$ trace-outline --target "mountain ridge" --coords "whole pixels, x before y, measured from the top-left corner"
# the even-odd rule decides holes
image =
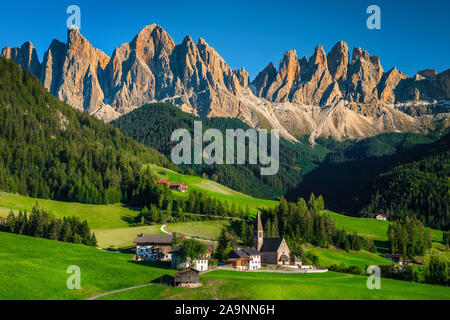
[[[201,37],[196,44],[189,35],[180,44],[176,44],[167,32],[159,25],[153,24],[144,28],[128,43],[124,43],[109,56],[89,43],[76,28],[69,29],[67,44],[54,39],[38,68],[39,61],[33,45],[27,41],[21,48],[4,48],[1,56],[12,60],[36,75],[51,93],[75,108],[89,113],[108,122],[147,103],[162,102],[177,105],[181,110],[201,117],[222,117],[239,118],[252,127],[267,127],[279,129],[282,136],[292,141],[303,135],[310,135],[312,143],[316,137],[332,137],[337,140],[352,139],[361,139],[385,132],[425,131],[441,122],[448,126],[450,99],[450,69],[440,73],[433,70],[421,70],[412,79],[395,68],[384,72],[379,58],[358,47],[354,48],[351,55],[347,44],[340,40],[327,55],[322,46],[317,46],[312,56],[299,58],[295,50],[288,50],[284,55],[277,70],[272,62],[252,81],[246,69],[232,70],[219,53]]]

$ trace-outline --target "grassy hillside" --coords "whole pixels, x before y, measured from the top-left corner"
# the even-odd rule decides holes
[[[37,201],[41,207],[46,208],[59,217],[72,216],[74,215],[87,220],[89,225],[96,235],[99,247],[106,248],[111,246],[116,247],[120,247],[132,245],[136,235],[140,233],[153,234],[161,234],[161,225],[136,227],[130,227],[128,222],[138,214],[140,210],[129,208],[121,204],[109,205],[91,205],[76,203],[71,203],[48,200],[37,199],[8,193],[0,192],[0,216],[7,216],[12,209],[16,214],[20,210],[31,212]],[[172,224],[168,224],[167,231],[181,233],[193,237],[212,240],[216,239],[223,225],[227,224],[228,221],[220,221],[193,222]]]
[[[388,260],[378,255],[364,250],[360,251],[353,251],[347,252],[343,250],[339,250],[334,248],[327,249],[308,246],[304,248],[305,252],[311,252],[319,257],[319,266],[324,267],[328,267],[334,264],[344,263],[348,266],[360,266],[364,271],[365,265],[385,265],[390,263]]]
[[[141,233],[146,234],[164,234],[160,231],[161,225],[152,225],[154,226],[131,227],[108,229],[94,229],[93,232],[95,232],[98,242],[98,246],[102,248],[111,248],[109,247],[119,248],[133,245],[133,242],[137,235]]]
[[[337,227],[340,229],[345,228],[347,232],[352,232],[356,231],[362,235],[366,236],[370,236],[374,240],[380,240],[382,241],[387,240],[387,230],[389,222],[374,219],[364,218],[351,217],[335,213],[331,211],[327,210],[324,214],[328,214],[331,218],[336,220]]]
[[[49,210],[59,217],[70,216],[77,216],[88,221],[90,228],[95,229],[101,228],[105,229],[128,227],[127,218],[135,217],[139,212],[121,204],[103,205],[93,205],[69,202],[64,202],[40,199],[13,194],[0,192],[0,216],[7,216],[12,209],[15,213],[21,210],[30,212],[37,202],[43,207]]]
[[[254,198],[236,191],[216,182],[196,176],[186,175],[182,174],[154,165],[150,165],[150,168],[156,172],[159,179],[168,179],[173,182],[184,182],[188,184],[190,189],[203,192],[214,198],[217,198],[223,202],[227,201],[231,205],[234,201],[238,207],[240,206],[245,209],[248,204],[250,211],[250,213],[255,216],[258,209],[265,208],[274,207],[278,205],[278,201],[260,199]],[[188,197],[187,193],[173,192],[177,196]]]
[[[223,226],[228,225],[229,221],[217,221],[192,222],[183,223],[167,224],[166,231],[173,233],[175,232],[183,234],[187,236],[199,238],[200,239],[213,240],[217,239]]]
[[[163,275],[173,276],[175,270],[158,268],[154,266],[132,262],[131,255],[108,252],[88,247],[22,236],[0,232],[0,299],[83,299],[102,293],[135,286],[147,284]],[[116,294],[104,298],[113,299],[285,299],[450,299],[450,288],[412,283],[387,279],[382,279],[381,290],[367,290],[365,277],[330,272],[325,274],[288,274],[244,273],[228,271],[216,271],[200,276],[204,286],[197,289],[174,288],[157,285]],[[71,264],[81,267],[81,290],[68,290],[65,284],[69,275],[66,271]]]
[[[132,255],[122,254],[112,252],[102,251],[95,248],[76,245],[0,232],[0,293],[0,300],[7,299],[82,299],[100,293],[147,283],[165,274],[172,274],[176,271],[135,264],[132,260]],[[81,269],[81,290],[68,290],[66,284],[69,275],[65,272],[70,265],[78,265]]]
[[[87,220],[91,228],[96,234],[99,246],[104,247],[114,246],[118,247],[131,245],[136,235],[141,232],[153,234],[160,233],[160,226],[138,227],[129,227],[129,221],[139,214],[139,209],[129,208],[121,204],[107,205],[93,205],[45,200],[0,192],[0,216],[7,216],[11,209],[16,213],[20,210],[30,211],[36,203],[52,212],[57,216],[62,217],[75,215]],[[211,181],[194,176],[182,175],[166,169],[154,167],[155,172],[159,172],[161,178],[166,177],[174,181],[183,181],[188,183],[192,189],[202,190],[212,196],[224,201],[235,202],[243,206],[248,205],[252,214],[256,213],[257,208],[276,206],[279,202],[275,201],[252,198]],[[390,222],[386,222],[373,219],[350,217],[329,211],[324,212],[336,220],[338,229],[344,228],[349,232],[358,231],[360,235],[369,236],[374,240],[387,241],[387,229]],[[167,231],[183,233],[189,236],[198,237],[205,239],[215,239],[225,221],[213,221],[209,222],[197,222],[168,225]],[[433,241],[442,241],[442,231],[433,230]],[[186,196],[186,194],[173,191],[178,196]],[[212,185],[214,188],[208,187]]]
[[[347,232],[351,232],[356,231],[360,234],[366,236],[370,236],[373,240],[386,241],[387,239],[387,231],[388,227],[391,222],[386,221],[382,221],[374,219],[364,218],[351,217],[335,213],[328,210],[324,213],[330,215],[331,218],[336,219],[338,229],[345,228]],[[434,241],[441,242],[443,234],[441,230],[432,230],[432,240]]]
[[[203,286],[196,289],[172,288],[157,286],[148,287],[106,296],[102,299],[132,300],[151,299],[165,299],[188,300],[202,299],[219,300],[225,299],[232,300],[238,299],[279,300],[311,300],[315,299],[336,300],[352,299],[365,300],[378,299],[382,300],[393,299],[439,299],[446,300],[450,299],[450,288],[419,284],[389,279],[381,279],[381,290],[369,290],[366,286],[367,277],[329,272],[324,274],[296,274],[252,273],[228,271],[215,271],[201,276]]]

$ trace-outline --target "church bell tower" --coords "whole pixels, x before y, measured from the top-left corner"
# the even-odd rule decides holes
[[[261,248],[263,244],[264,234],[263,228],[261,220],[260,214],[258,211],[257,215],[256,224],[253,233],[253,246],[256,250],[260,251]]]

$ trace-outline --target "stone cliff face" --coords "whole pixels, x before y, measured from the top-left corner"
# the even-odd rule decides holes
[[[327,55],[322,46],[318,46],[309,61],[306,57],[298,58],[296,50],[289,50],[284,54],[278,69],[271,63],[251,82],[246,69],[232,70],[220,55],[202,38],[196,44],[189,35],[178,46],[161,26],[154,24],[146,27],[129,43],[124,43],[109,56],[89,43],[76,28],[69,30],[66,44],[54,39],[40,64],[34,46],[29,41],[19,48],[4,48],[1,56],[11,59],[36,75],[50,92],[75,108],[92,114],[106,121],[110,121],[146,103],[161,101],[176,104],[183,110],[201,116],[238,117],[252,126],[267,128],[278,128],[284,137],[294,140],[296,136],[308,134],[313,138],[320,136],[331,136],[337,139],[359,139],[387,131],[419,131],[437,121],[448,118],[448,102],[450,98],[450,70],[438,74],[433,70],[422,70],[413,78],[408,77],[395,68],[385,73],[379,58],[358,47],[354,48],[351,57],[346,42],[338,42]]]
[[[12,60],[34,74],[35,76],[39,77],[41,68],[39,60],[37,55],[36,50],[31,42],[26,42],[19,48],[13,48],[5,47],[2,51],[1,56],[7,59],[11,59]]]
[[[384,72],[379,58],[358,47],[353,49],[351,60],[348,47],[345,42],[338,42],[326,56],[322,46],[317,47],[312,57],[306,62],[305,58],[298,59],[294,50],[286,52],[277,71],[271,63],[255,79],[251,85],[256,96],[270,101],[281,124],[294,136],[309,134],[313,138],[320,136],[331,136],[339,140],[347,138],[362,138],[384,132],[397,131],[422,131],[436,121],[443,121],[444,125],[448,125],[450,101],[449,88],[450,69],[439,74],[434,70],[424,70],[419,72],[411,79],[395,68]]]

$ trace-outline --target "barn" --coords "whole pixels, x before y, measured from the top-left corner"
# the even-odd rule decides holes
[[[200,286],[201,285],[199,279],[199,271],[196,270],[192,268],[186,268],[185,270],[175,273],[174,286],[179,287],[195,288]]]

